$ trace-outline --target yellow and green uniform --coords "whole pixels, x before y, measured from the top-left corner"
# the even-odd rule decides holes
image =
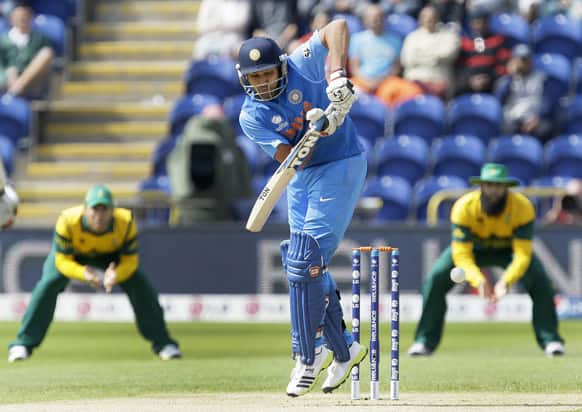
[[[53,318],[58,294],[63,291],[71,279],[84,280],[85,266],[98,267],[104,271],[111,262],[116,263],[117,282],[127,295],[135,313],[138,328],[143,337],[152,343],[152,349],[156,354],[167,344],[177,344],[168,334],[161,306],[159,305],[157,293],[139,266],[137,234],[137,227],[130,211],[122,208],[114,208],[110,227],[103,233],[95,233],[90,230],[83,215],[84,205],[63,210],[56,224],[51,252],[44,262],[42,277],[35,287],[18,333],[16,341],[11,342],[10,346],[19,345],[26,346],[30,352],[42,342]]]
[[[537,342],[543,349],[548,342],[564,340],[558,335],[558,323],[554,300],[554,290],[542,264],[533,252],[532,242],[534,231],[535,211],[530,201],[521,194],[509,191],[504,209],[498,216],[489,216],[483,211],[480,198],[482,192],[478,190],[466,194],[456,201],[451,212],[452,241],[450,246],[440,255],[423,286],[423,308],[422,315],[415,334],[415,341],[424,343],[427,348],[434,350],[441,340],[446,310],[446,294],[455,285],[450,278],[450,270],[456,266],[465,270],[467,283],[476,288],[485,278],[480,268],[497,266],[505,268],[503,279],[509,286],[518,281],[532,298],[533,307],[532,320]]]

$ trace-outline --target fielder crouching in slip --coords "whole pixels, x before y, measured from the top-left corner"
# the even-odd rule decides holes
[[[13,362],[27,359],[42,342],[53,319],[58,294],[63,291],[71,279],[82,281],[87,283],[96,289],[104,288],[109,293],[117,283],[127,295],[134,311],[138,328],[143,337],[151,342],[153,351],[163,360],[182,357],[177,342],[169,336],[163,314],[163,310],[158,301],[157,293],[139,266],[137,228],[131,212],[126,209],[114,207],[112,194],[105,185],[94,185],[87,191],[84,204],[63,210],[57,222],[51,251],[44,263],[42,276],[34,289],[15,341],[10,343],[8,361]]]
[[[452,243],[436,261],[423,286],[423,310],[415,335],[415,342],[408,351],[409,356],[430,356],[436,349],[442,337],[446,310],[446,295],[454,285],[449,273],[455,267],[464,270],[467,282],[479,291],[480,296],[494,303],[504,297],[512,285],[518,282],[532,298],[532,321],[537,343],[549,357],[565,354],[564,341],[559,334],[553,287],[542,263],[533,251],[535,211],[529,199],[522,194],[510,191],[509,187],[518,185],[519,181],[508,176],[508,170],[503,164],[487,163],[482,167],[480,176],[471,178],[469,183],[480,185],[480,189],[465,194],[456,201],[451,211]],[[481,267],[504,267],[503,276],[492,286],[482,272]]]
[[[303,395],[312,389],[320,373],[329,366],[326,378],[322,386],[323,392],[332,392],[346,380],[353,366],[358,364],[367,356],[367,349],[353,340],[351,332],[346,329],[335,282],[328,268],[330,261],[346,231],[361,193],[366,173],[366,158],[348,113],[355,99],[353,87],[344,70],[349,42],[349,36],[345,20],[338,19],[315,32],[309,40],[288,56],[282,52],[274,40],[266,38],[252,38],[244,42],[240,48],[237,68],[242,86],[248,95],[245,99],[239,119],[243,132],[271,157],[282,163],[293,147],[307,132],[310,122],[316,122],[326,115],[328,123],[311,156],[297,172],[287,187],[290,231],[290,240],[281,242],[281,252],[289,286],[291,319],[291,343],[293,356],[296,362],[286,392],[291,397]],[[326,81],[324,65],[328,53],[331,67],[330,82]]]

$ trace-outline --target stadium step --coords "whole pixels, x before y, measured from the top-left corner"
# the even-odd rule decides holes
[[[82,203],[86,191],[90,183],[79,183],[75,182],[71,183],[52,182],[52,183],[33,181],[20,181],[17,188],[21,201],[31,203],[39,199],[49,202],[69,202],[68,205],[63,205],[63,207],[70,207],[78,203]],[[113,194],[116,201],[121,201],[126,202],[132,200],[138,195],[137,184],[132,182],[120,183],[107,184]]]
[[[67,81],[62,84],[61,91],[61,99],[74,98],[82,98],[87,100],[128,101],[133,101],[150,97],[161,96],[166,100],[175,100],[183,93],[184,87],[183,83],[179,81],[136,82],[124,81],[97,81],[93,82],[77,81]]]
[[[178,80],[182,79],[187,68],[187,61],[165,61],[161,62],[143,61],[107,61],[105,62],[82,62],[71,64],[70,73],[73,80],[97,80],[101,79],[116,80],[126,79],[131,80]]]
[[[85,122],[79,123],[50,121],[45,128],[45,136],[50,139],[83,140],[89,138],[111,139],[126,138],[129,140],[158,140],[164,137],[167,133],[168,125],[166,121],[131,121],[127,122],[109,121],[94,122],[92,123]]]
[[[151,166],[149,161],[104,162],[74,161],[68,162],[30,162],[27,166],[26,171],[28,178],[41,179],[53,179],[57,178],[65,180],[75,181],[100,178],[106,181],[111,181],[108,179],[123,180],[133,179],[136,183],[148,176],[150,173]]]
[[[178,18],[189,18],[194,22],[199,9],[199,2],[191,0],[175,1],[167,0],[165,1],[102,1],[96,5],[96,18],[101,21],[115,21],[119,20],[130,21],[149,19],[165,19],[170,20]]]
[[[140,120],[157,121],[166,121],[170,110],[171,102],[160,102],[152,101],[119,103],[105,102],[87,102],[83,100],[74,100],[70,99],[51,102],[49,109],[49,116],[50,120],[58,121],[62,120],[79,122],[84,121],[94,122],[98,120],[129,120],[136,121]]]
[[[80,53],[81,59],[85,61],[90,60],[144,60],[150,58],[158,60],[187,60],[191,58],[194,45],[193,41],[101,41],[86,43],[80,45]]]
[[[153,40],[176,40],[191,41],[193,45],[198,33],[194,20],[168,21],[150,21],[139,22],[109,22],[105,23],[101,22],[87,23],[84,28],[84,36],[87,41],[108,40],[121,40],[125,41],[134,40],[146,41]]]
[[[60,161],[73,160],[110,160],[114,159],[121,160],[148,160],[151,156],[155,147],[154,143],[115,144],[92,143],[72,143],[68,144],[44,144],[37,146],[36,153],[38,158],[43,161],[50,160]]]

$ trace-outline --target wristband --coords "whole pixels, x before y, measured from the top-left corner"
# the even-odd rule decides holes
[[[346,72],[344,68],[340,68],[335,70],[330,74],[330,80],[335,80],[339,78],[346,77]]]

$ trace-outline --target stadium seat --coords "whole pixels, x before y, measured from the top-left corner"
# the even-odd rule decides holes
[[[353,14],[345,13],[334,13],[332,20],[341,19],[345,19],[350,35],[352,35],[361,31],[365,30],[365,26],[359,17]]]
[[[491,143],[489,149],[489,159],[494,162],[503,164],[508,167],[510,175],[519,179],[522,184],[526,185],[539,174],[543,165],[543,148],[539,140],[532,136],[522,135],[514,135],[512,136],[505,136],[494,139]]]
[[[225,115],[229,120],[235,131],[236,135],[242,134],[242,132],[239,121],[239,117],[240,113],[246,94],[237,94],[239,95],[232,96],[225,99],[223,107]]]
[[[387,15],[385,25],[385,30],[391,33],[398,35],[403,40],[406,36],[417,28],[417,22],[415,18],[409,15],[405,14],[395,13]]]
[[[428,170],[429,158],[429,147],[423,139],[417,136],[409,135],[399,135],[388,139],[381,143],[377,149],[377,176],[396,176],[404,178],[412,185],[422,178]]]
[[[6,33],[10,28],[10,24],[4,17],[0,17],[0,34]]]
[[[370,176],[375,174],[375,152],[373,149],[373,147],[367,139],[361,136],[358,136],[358,139],[364,148],[367,159],[368,164],[368,168],[367,175]]]
[[[171,189],[169,180],[167,176],[163,175],[164,176],[153,176],[143,180],[139,183],[138,190],[139,195],[142,201],[152,200],[152,195],[157,198],[171,195]],[[148,207],[144,208],[144,216],[140,217],[149,225],[167,225],[170,217],[170,210],[169,205],[165,204],[157,205],[155,201]]]
[[[55,16],[66,22],[76,15],[77,7],[77,1],[73,0],[33,0],[31,3],[32,7],[37,14],[44,14],[48,15]]]
[[[582,95],[578,95],[569,100],[564,104],[562,112],[563,122],[563,134],[582,134]]]
[[[493,137],[499,134],[500,127],[502,119],[502,109],[500,103],[494,96],[487,94],[465,94],[454,99],[450,104],[448,111],[449,126],[451,134],[470,135],[477,136],[485,145]]]
[[[2,162],[6,176],[10,177],[14,171],[14,167],[15,147],[13,142],[10,138],[6,136],[0,135],[0,158]]]
[[[543,187],[541,188],[550,187],[565,188],[567,184],[571,178],[567,177],[557,176],[545,176],[540,178],[534,179],[530,184],[530,186],[535,187]],[[528,196],[534,205],[536,209],[536,214],[539,219],[544,216],[552,206],[554,201],[554,197],[544,197]]]
[[[582,178],[582,137],[579,135],[564,135],[555,138],[547,142],[544,149],[544,160],[547,175],[554,176],[561,176]]]
[[[579,21],[561,14],[546,16],[539,19],[533,24],[532,33],[532,37],[535,53],[541,54],[546,53],[552,53],[564,56],[571,61],[576,58],[579,54],[582,41],[582,28]]]
[[[432,139],[442,134],[444,130],[445,122],[445,107],[440,99],[431,95],[420,95],[397,106],[394,115],[394,135],[406,134],[419,136],[425,139],[429,145]]]
[[[573,83],[574,81],[573,87],[573,91],[575,95],[582,95],[582,58],[574,61],[573,68],[572,67],[573,73]]]
[[[417,219],[421,221],[426,221],[427,217],[427,206],[429,201],[434,194],[441,190],[450,189],[463,189],[468,187],[467,181],[455,176],[432,176],[419,181],[414,188],[414,206]],[[438,210],[438,220],[449,221],[450,217],[450,211],[453,204],[454,200],[442,202]]]
[[[0,134],[6,136],[11,139],[17,148],[19,144],[19,139],[28,136],[31,116],[31,111],[29,103],[24,99],[7,95],[5,95],[0,98]]]
[[[357,133],[368,140],[373,147],[377,138],[385,136],[386,125],[389,114],[388,108],[377,97],[363,93],[361,93],[351,109],[349,115],[356,127]]]
[[[503,13],[493,15],[490,20],[490,25],[491,31],[495,34],[500,34],[505,36],[508,46],[509,47],[513,47],[518,44],[530,44],[530,28],[528,23],[522,16],[518,14]]]
[[[187,95],[180,98],[174,105],[170,114],[170,133],[173,137],[181,134],[186,124],[190,118],[201,113],[205,107],[211,104],[221,105],[221,100],[217,97],[212,95],[198,94]]]
[[[560,98],[566,95],[569,89],[571,76],[571,65],[567,58],[558,54],[543,54],[534,56],[534,65],[536,69],[545,73],[547,77],[544,86],[544,94],[553,104],[557,104]]]
[[[412,197],[412,187],[408,181],[398,176],[383,176],[369,179],[368,178],[363,191],[362,197],[377,197],[382,199],[382,206],[373,220],[378,222],[389,221],[401,221],[407,219],[411,205]]]
[[[193,61],[185,74],[186,94],[208,94],[218,97],[222,101],[227,97],[240,94],[242,90],[238,77],[234,68],[235,62],[225,57],[211,56],[204,60]]]
[[[467,179],[471,176],[479,175],[480,169],[486,158],[486,148],[482,141],[476,136],[461,135],[449,136],[437,139],[434,143],[431,150],[433,167],[432,175],[449,175]]]
[[[66,31],[64,22],[58,17],[50,15],[39,14],[34,17],[33,24],[33,29],[41,33],[49,39],[57,57],[61,57],[65,55],[65,45]]]

